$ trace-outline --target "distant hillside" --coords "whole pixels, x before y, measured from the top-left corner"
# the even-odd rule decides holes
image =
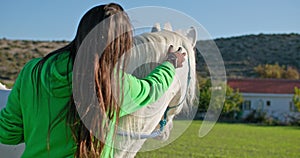
[[[281,65],[291,66],[300,70],[300,34],[260,34],[258,35],[250,35],[228,38],[222,38],[214,40],[218,47],[222,55],[225,65],[227,75],[231,77],[257,77],[253,70],[254,67],[260,64],[272,64],[277,63]],[[41,57],[48,53],[65,45],[69,42],[65,41],[39,41],[17,40],[0,39],[0,82],[9,83],[13,83],[24,64],[32,58]],[[200,54],[197,54],[198,57],[197,62],[197,68],[201,75],[208,75],[205,67],[205,63]],[[210,49],[210,44],[206,45],[204,41],[199,41],[197,44],[201,44],[199,42],[202,42],[203,49]]]
[[[256,66],[260,64],[273,64],[277,63],[280,65],[290,66],[300,70],[300,34],[271,34],[267,35],[263,34],[257,35],[250,35],[228,38],[222,38],[214,40],[220,51],[222,55],[225,65],[227,76],[232,77],[257,77],[253,69]],[[197,67],[200,72],[205,75],[205,65],[204,61],[198,53],[198,61]],[[206,41],[200,41],[202,42],[201,46],[207,47],[202,49],[210,49],[210,44],[202,44]],[[199,41],[197,44],[200,45]]]
[[[27,61],[28,62],[32,58],[42,57],[46,54],[67,44],[69,42],[63,41],[40,41],[18,40],[14,40],[0,39],[0,82],[3,82],[7,84],[12,84],[15,80],[18,74]]]

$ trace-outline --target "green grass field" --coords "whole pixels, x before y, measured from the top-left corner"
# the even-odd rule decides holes
[[[198,132],[202,121],[194,121],[191,125],[179,138],[166,146],[155,150],[144,152],[139,152],[136,157],[139,158],[151,158],[158,157],[156,158],[167,157],[173,158],[200,157],[208,157],[212,158],[217,157],[225,157],[242,158],[246,157],[253,158],[300,158],[300,127],[276,126],[262,126],[246,124],[235,124],[217,123],[209,134],[202,138],[198,137]],[[180,127],[180,124],[185,124],[185,121],[176,121],[174,128]]]

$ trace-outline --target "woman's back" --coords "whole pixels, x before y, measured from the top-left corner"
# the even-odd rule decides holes
[[[9,115],[10,120],[7,120],[18,126],[13,127],[9,126],[1,126],[1,128],[6,128],[6,130],[1,130],[1,135],[5,138],[11,138],[2,143],[11,144],[18,144],[25,141],[26,147],[22,157],[52,157],[58,155],[65,157],[69,156],[73,157],[76,145],[75,145],[70,128],[66,127],[65,114],[60,112],[66,107],[72,94],[70,90],[72,86],[67,79],[66,68],[66,64],[68,63],[67,52],[58,56],[58,60],[50,65],[47,61],[41,72],[41,83],[40,87],[35,84],[38,74],[32,74],[34,66],[41,59],[34,59],[27,63],[20,73],[10,94],[6,107],[6,109],[1,112],[1,118],[9,118],[4,115]],[[41,94],[37,97],[37,91]],[[11,136],[13,132],[13,137]]]

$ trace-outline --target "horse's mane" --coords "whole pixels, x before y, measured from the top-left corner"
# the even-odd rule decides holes
[[[181,47],[188,53],[187,57],[189,58],[190,70],[185,71],[180,69],[177,73],[187,73],[187,71],[190,71],[191,78],[186,99],[187,99],[188,103],[196,98],[195,94],[196,88],[196,79],[195,58],[194,49],[190,40],[186,37],[176,32],[165,30],[157,32],[145,33],[134,37],[134,48],[131,54],[130,59],[134,61],[129,64],[127,68],[127,72],[132,73],[138,77],[143,77],[146,75],[158,65],[158,64],[163,62],[166,56],[166,53],[169,46],[172,45],[176,48]],[[146,72],[145,68],[138,72],[136,68],[142,65],[145,65],[145,63],[152,63],[148,65],[150,66]],[[188,64],[188,61],[186,60],[185,64]],[[192,106],[189,103],[188,106]],[[186,87],[181,87],[184,88]]]

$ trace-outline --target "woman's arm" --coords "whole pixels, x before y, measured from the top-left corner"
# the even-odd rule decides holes
[[[21,71],[8,97],[7,103],[5,107],[1,110],[0,115],[0,143],[14,145],[14,144],[18,144],[24,141],[23,134],[23,125],[22,114],[20,104],[20,89],[21,85],[22,73],[24,71]]]
[[[121,112],[120,116],[126,115],[136,111],[144,106],[145,106],[156,101],[165,93],[172,83],[174,79],[175,73],[175,68],[179,68],[183,66],[184,58],[186,55],[186,53],[181,53],[182,49],[181,47],[176,51],[174,51],[172,44],[168,50],[167,56],[165,62],[158,66],[146,77],[142,79],[138,79],[134,76],[127,74],[123,74],[125,75],[124,84],[124,94],[123,103],[121,107]]]
[[[129,114],[136,111],[144,106],[145,106],[158,100],[163,94],[170,86],[173,81],[175,74],[175,69],[174,65],[169,62],[166,61],[160,65],[155,68],[149,75],[142,79],[139,79],[129,74],[124,74],[124,96],[123,103],[121,107],[121,116],[124,115]]]

